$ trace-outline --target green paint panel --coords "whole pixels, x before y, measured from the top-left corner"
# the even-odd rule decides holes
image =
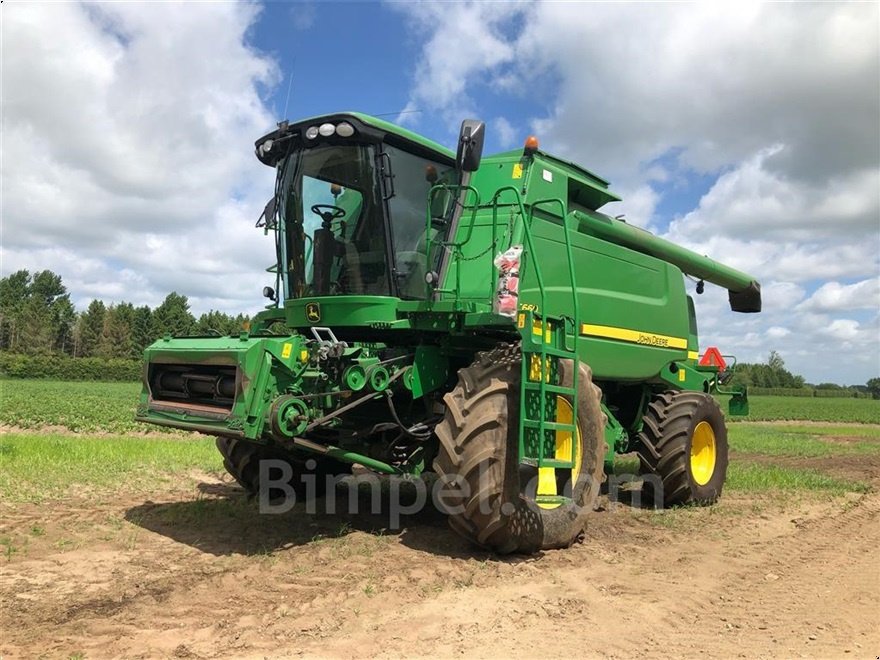
[[[415,357],[411,371],[404,377],[406,386],[412,393],[414,398],[420,398],[444,385],[447,381],[449,376],[449,362],[439,346],[420,346],[416,348]]]
[[[290,299],[284,303],[287,326],[294,328],[355,326],[369,326],[377,324],[396,324],[402,320],[398,316],[397,299],[383,296],[325,296],[312,298]]]

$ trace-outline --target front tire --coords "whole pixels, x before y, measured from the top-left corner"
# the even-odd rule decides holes
[[[326,493],[326,476],[344,472],[344,466],[335,463],[317,462],[313,459],[296,458],[273,447],[236,438],[216,437],[216,445],[222,456],[225,469],[250,496],[259,496],[262,487],[261,480],[260,462],[267,460],[284,462],[289,465],[293,473],[287,483],[299,497],[304,497],[309,490],[303,477],[307,474],[313,475],[314,493],[318,498]],[[278,475],[270,468],[269,475],[273,479]],[[271,501],[273,494],[271,490],[268,495]],[[283,495],[283,491],[279,488],[277,492]]]
[[[698,392],[681,391],[660,393],[652,400],[643,419],[643,430],[639,435],[637,452],[639,456],[643,474],[653,477],[645,482],[648,492],[653,495],[656,504],[660,504],[662,487],[662,504],[666,507],[691,504],[708,505],[717,501],[723,489],[728,465],[728,446],[726,424],[720,407],[712,396]]]
[[[569,496],[566,502],[550,508],[538,504],[535,495],[549,482],[552,489],[554,476],[541,478],[536,468],[520,465],[518,459],[518,423],[521,373],[520,346],[511,344],[478,354],[472,365],[459,371],[459,383],[445,398],[446,408],[445,419],[435,428],[440,447],[433,468],[448,486],[446,501],[451,528],[475,544],[502,554],[515,552],[532,553],[546,549],[568,547],[583,533],[587,516],[593,509],[604,475],[604,416],[600,407],[601,392],[592,382],[590,367],[580,364],[578,404],[576,470],[555,470],[558,492]],[[561,384],[570,386],[573,381],[573,361],[561,360],[559,364]],[[571,403],[563,398],[557,402],[558,410],[571,409]]]

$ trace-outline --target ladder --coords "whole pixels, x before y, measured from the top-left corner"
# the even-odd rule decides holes
[[[517,312],[516,323],[521,335],[521,386],[519,410],[519,463],[538,468],[538,482],[536,500],[539,505],[562,504],[566,499],[555,485],[555,469],[574,470],[578,457],[578,398],[579,378],[577,341],[580,325],[576,278],[573,255],[563,202],[558,198],[535,201],[526,214],[518,189],[510,185],[498,190],[493,200],[493,225],[497,208],[497,200],[503,192],[512,191],[516,196],[521,220],[511,239],[511,244],[522,243],[524,248],[520,265],[520,281],[529,268],[533,271],[539,292],[538,310],[521,310]],[[553,318],[542,312],[546,309],[546,293],[541,267],[536,259],[531,229],[536,208],[558,204],[562,224],[572,293],[571,314]],[[562,384],[559,360],[571,360],[571,384]],[[566,399],[565,414],[560,414],[560,399]]]

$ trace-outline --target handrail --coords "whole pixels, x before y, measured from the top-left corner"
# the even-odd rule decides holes
[[[557,198],[549,198],[540,200],[531,204],[529,215],[529,233],[536,208],[542,205],[551,204],[558,204],[560,209],[560,214],[565,241],[572,295],[573,325],[574,347],[569,350],[566,333],[563,337],[563,349],[576,352],[577,348],[577,339],[580,329],[578,296],[576,282],[576,275],[572,250],[570,233],[567,226],[565,206],[561,199]]]
[[[525,227],[527,216],[519,190],[513,186],[505,186],[498,189],[492,199],[493,211],[493,227],[497,222],[497,211],[498,201],[502,193],[508,191],[512,191],[516,197],[516,202],[519,207],[522,220],[522,226]],[[536,277],[540,293],[541,304],[540,309],[544,310],[545,296],[545,292],[542,275],[536,259],[534,259],[534,251],[531,237],[531,233],[528,228],[524,228],[523,232],[527,244],[528,252],[532,257]],[[510,243],[512,245],[516,244],[518,236],[512,232]]]

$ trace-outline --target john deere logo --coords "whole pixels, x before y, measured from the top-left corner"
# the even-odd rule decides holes
[[[306,304],[306,312],[307,320],[312,323],[320,322],[321,318],[320,307],[319,303],[311,302]]]

